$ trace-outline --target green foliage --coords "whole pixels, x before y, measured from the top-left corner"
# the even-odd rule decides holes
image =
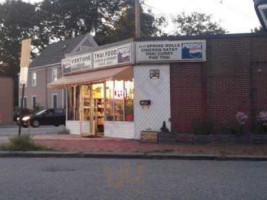
[[[58,132],[58,134],[60,134],[65,135],[70,134],[70,130],[66,128],[64,128],[64,129]]]
[[[135,12],[134,1],[130,1],[129,3],[124,3],[126,4],[122,6],[122,11],[119,17],[115,19],[112,26],[108,26],[96,34],[96,39],[100,45],[101,44],[119,41],[135,37]],[[141,33],[142,37],[156,36],[160,36],[166,34],[162,31],[161,27],[163,27],[167,25],[166,19],[163,17],[158,17],[160,18],[155,17],[151,10],[148,10],[146,13],[142,8],[141,11]]]
[[[219,23],[212,21],[212,15],[208,15],[204,13],[202,13],[194,12],[187,16],[184,12],[180,14],[173,18],[173,21],[176,26],[176,34],[179,35],[187,35],[191,36],[196,35],[208,35],[221,34],[225,34],[226,30],[219,25]]]
[[[262,28],[264,27],[256,27],[253,29],[251,29],[251,32],[254,33],[266,33],[264,29]]]
[[[0,64],[0,74],[3,75],[16,77],[19,70],[20,44],[21,40],[30,37],[34,37],[36,31],[35,27],[38,23],[36,20],[35,6],[31,4],[23,2],[19,0],[10,0],[0,5],[0,59],[1,57]]]
[[[240,124],[236,122],[232,122],[227,121],[223,122],[223,123],[221,127],[221,133],[226,135],[230,135],[241,136],[245,134],[245,126]]]
[[[194,134],[197,135],[208,135],[212,134],[212,132],[214,128],[214,122],[210,121],[212,120],[207,120],[197,119],[199,120],[195,120],[194,124],[193,122],[193,126]]]
[[[20,137],[13,137],[8,140],[10,140],[9,144],[1,146],[0,149],[6,151],[37,151],[48,150],[47,148],[37,145],[33,142],[32,138],[28,135],[24,135]]]

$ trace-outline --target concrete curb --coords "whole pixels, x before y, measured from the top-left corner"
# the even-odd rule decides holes
[[[98,153],[66,152],[14,152],[0,151],[0,158],[95,158],[118,159],[143,159],[172,160],[201,160],[206,161],[204,160],[225,161],[267,161],[267,156],[248,156],[242,155],[238,156],[233,156],[211,155],[202,155],[188,154],[182,155],[178,154],[158,153],[118,153],[102,152]]]

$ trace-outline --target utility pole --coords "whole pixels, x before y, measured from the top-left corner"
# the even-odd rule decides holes
[[[140,38],[141,36],[141,9],[140,0],[135,0],[135,36],[136,38]]]

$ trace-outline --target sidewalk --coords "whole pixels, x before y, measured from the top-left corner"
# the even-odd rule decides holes
[[[140,143],[139,141],[123,139],[103,138],[83,138],[79,136],[69,135],[38,135],[34,137],[34,141],[38,144],[54,149],[58,151],[70,152],[99,153],[103,152],[116,153],[158,153],[186,155],[188,154],[193,155],[218,155],[222,156],[231,155],[236,156],[234,155],[259,156],[267,156],[267,145],[202,145],[180,144],[148,144]]]

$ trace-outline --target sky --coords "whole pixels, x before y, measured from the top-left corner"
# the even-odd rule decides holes
[[[188,14],[196,11],[212,15],[214,20],[217,22],[230,33],[244,33],[251,32],[251,29],[261,26],[255,12],[253,4],[253,0],[144,0],[145,6],[146,9],[150,9],[158,16],[162,16],[166,17],[169,21],[169,25],[166,29],[169,34],[174,33],[175,29],[174,25],[171,23],[171,19],[176,15],[182,12],[188,13]],[[23,0],[26,2],[38,2],[42,0]],[[0,0],[1,3],[5,0]]]

